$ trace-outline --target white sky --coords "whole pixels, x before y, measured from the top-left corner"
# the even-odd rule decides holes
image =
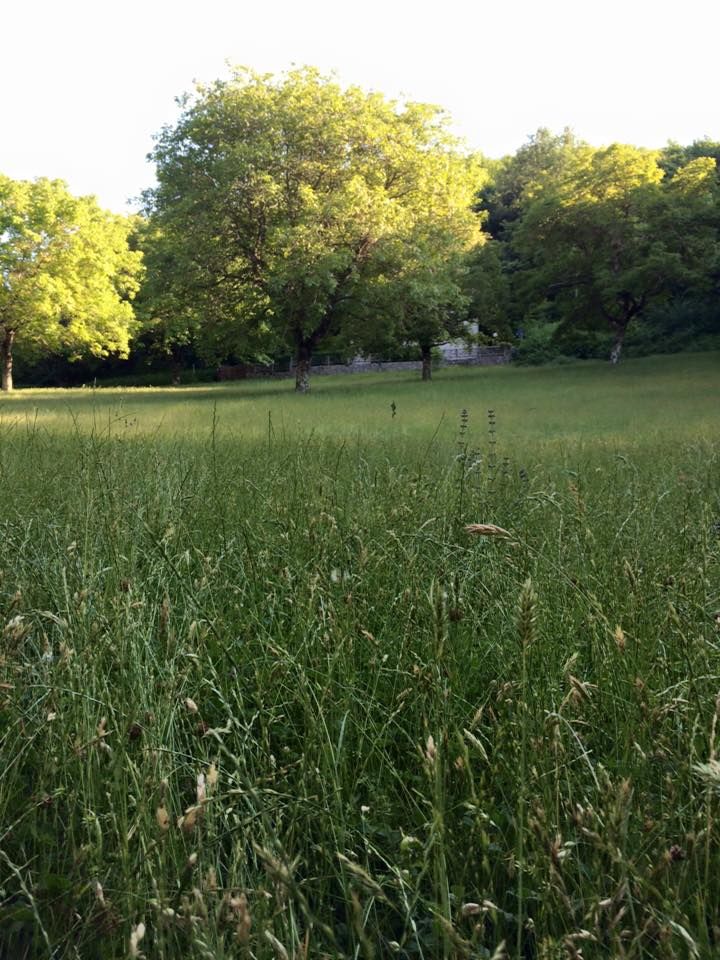
[[[617,140],[647,146],[662,146],[669,138],[685,143],[704,136],[720,139],[717,56],[720,27],[720,0],[442,0],[304,0],[114,0],[2,0],[0,70],[0,172],[20,180],[43,176],[64,178],[74,193],[95,193],[103,205],[121,212],[129,199],[154,182],[152,167],[146,160],[153,134],[178,115],[173,98],[192,87],[193,80],[209,81],[226,75],[226,61],[273,73],[303,63],[337,71],[340,80],[399,97],[435,103],[447,109],[470,146],[494,157],[515,151],[539,125],[558,131],[566,125],[597,146]]]

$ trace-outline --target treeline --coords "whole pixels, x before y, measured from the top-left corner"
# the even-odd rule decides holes
[[[488,166],[488,182],[480,189],[478,207],[486,214],[485,227],[493,241],[478,251],[479,260],[492,258],[504,317],[521,337],[520,357],[532,363],[559,355],[607,356],[616,363],[626,341],[638,352],[660,352],[713,344],[720,331],[720,311],[717,306],[720,280],[720,247],[718,243],[720,141],[700,140],[687,147],[672,143],[659,152],[620,144],[598,149],[576,139],[569,129],[558,135],[540,129],[516,154]],[[480,266],[479,278],[488,276]]]
[[[143,213],[127,219],[102,212],[91,198],[72,198],[60,181],[19,182],[0,177],[0,356],[3,389],[11,389],[15,355],[23,382],[68,383],[121,373],[166,370],[168,378],[191,366],[200,371],[223,361],[261,361],[291,355],[299,390],[307,390],[313,357],[321,353],[418,356],[429,379],[433,347],[450,338],[512,343],[521,362],[540,362],[559,356],[606,356],[616,363],[625,347],[644,353],[720,343],[720,142],[705,140],[655,151],[621,145],[593,148],[567,130],[558,135],[541,129],[513,155],[498,161],[466,153],[448,131],[447,117],[434,106],[391,103],[380,95],[342,86],[307,67],[276,78],[241,70],[184,98],[179,122],[160,131],[153,154],[158,185],[145,193]]]

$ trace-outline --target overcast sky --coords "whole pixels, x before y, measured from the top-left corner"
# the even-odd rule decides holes
[[[209,81],[226,75],[226,61],[273,73],[304,63],[336,71],[340,80],[399,97],[440,104],[451,114],[455,128],[471,146],[493,157],[512,152],[540,125],[558,131],[568,124],[581,137],[597,145],[618,141],[661,147],[669,138],[685,143],[704,136],[720,139],[717,50],[720,22],[720,0],[474,0],[427,3],[422,0],[305,0],[204,0],[24,0],[5,0],[2,16],[0,171],[14,178],[60,177],[77,193],[94,193],[106,207],[120,211],[153,180],[152,166],[145,160],[155,132],[178,115],[174,98],[192,87],[194,80]]]

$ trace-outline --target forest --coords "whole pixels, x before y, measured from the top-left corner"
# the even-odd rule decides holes
[[[219,363],[291,362],[299,392],[309,389],[311,365],[319,357],[418,358],[428,379],[436,346],[449,340],[511,344],[516,363],[534,364],[575,358],[596,358],[717,348],[720,341],[720,142],[706,138],[653,150],[620,143],[593,147],[566,130],[538,129],[514,154],[497,159],[469,152],[451,135],[449,117],[436,106],[391,101],[304,68],[274,77],[242,70],[183,97],[178,121],[159,132],[152,157],[158,182],[144,193],[140,212],[125,217],[102,210],[93,197],[74,197],[59,180],[16,181],[0,175],[0,361],[4,392],[20,385],[61,386],[123,377],[127,383],[210,378]]]

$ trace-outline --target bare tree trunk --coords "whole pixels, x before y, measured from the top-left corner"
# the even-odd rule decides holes
[[[430,381],[432,377],[432,365],[431,346],[421,346],[422,370],[422,381]]]
[[[296,354],[296,392],[307,393],[310,389],[310,372],[312,357],[312,347],[305,342],[298,344]]]
[[[615,365],[619,363],[623,346],[627,325],[617,324],[614,327],[615,337],[611,348],[609,360],[612,365]]]
[[[1,385],[2,392],[10,392],[13,388],[13,366],[12,349],[15,336],[15,331],[11,329],[6,329],[2,340],[0,344]]]

